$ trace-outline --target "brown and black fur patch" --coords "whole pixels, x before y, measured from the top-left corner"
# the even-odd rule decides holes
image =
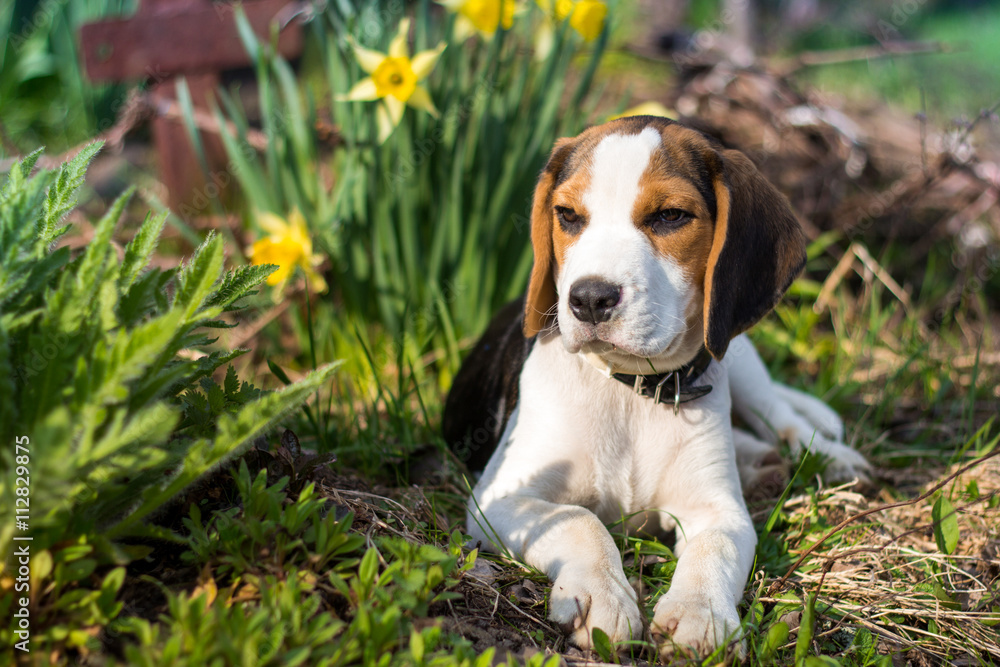
[[[448,395],[443,418],[443,434],[449,449],[473,472],[482,470],[497,447],[505,426],[518,402],[520,373],[536,338],[525,338],[523,328],[524,297],[507,304],[498,312],[479,341],[464,361]]]
[[[723,151],[724,170],[716,175],[714,182],[718,207],[713,246],[706,269],[704,317],[705,346],[714,357],[721,360],[732,338],[748,329],[774,307],[805,265],[805,238],[787,200],[757,170],[751,161],[738,151]]]

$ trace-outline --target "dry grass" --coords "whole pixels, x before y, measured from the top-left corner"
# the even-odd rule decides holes
[[[1000,459],[994,457],[964,472],[946,485],[943,491],[954,498],[961,539],[954,554],[942,554],[933,537],[932,504],[929,500],[872,513],[835,536],[830,546],[814,550],[810,558],[789,577],[787,584],[817,593],[816,613],[825,622],[813,641],[862,626],[878,637],[880,652],[908,654],[913,662],[920,653],[933,663],[946,660],[953,664],[980,664],[1000,660],[1000,640],[995,626],[1000,624],[1000,510],[995,499],[1000,485]],[[782,507],[792,528],[786,534],[790,553],[797,556],[815,545],[818,534],[807,527],[819,519],[830,523],[868,511],[883,504],[851,490],[850,484],[788,499]],[[972,481],[980,489],[992,489],[992,493],[961,503]],[[773,595],[760,598],[763,603],[781,604],[788,600]],[[961,466],[941,472],[946,478]],[[928,490],[940,484],[927,485]]]

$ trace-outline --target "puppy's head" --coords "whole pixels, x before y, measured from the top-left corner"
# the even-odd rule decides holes
[[[591,128],[574,138],[558,140],[534,193],[531,235],[535,259],[526,300],[524,333],[529,337],[556,325],[569,352],[594,352],[618,367],[649,373],[648,358],[659,370],[679,367],[694,357],[702,343],[713,356],[721,360],[732,338],[747,329],[772,309],[805,263],[804,237],[786,199],[771,186],[741,152],[726,150],[700,133],[661,117],[630,117]]]

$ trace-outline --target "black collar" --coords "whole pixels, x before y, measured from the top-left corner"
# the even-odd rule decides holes
[[[705,395],[713,389],[711,385],[692,386],[694,382],[702,375],[712,360],[711,356],[703,346],[692,361],[676,370],[658,374],[636,375],[621,373],[613,373],[611,377],[633,388],[636,393],[652,399],[657,403],[673,404],[676,413],[678,404],[692,401]]]

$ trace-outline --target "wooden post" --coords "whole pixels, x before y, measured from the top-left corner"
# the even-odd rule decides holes
[[[149,81],[151,98],[156,106],[175,101],[177,77],[185,76],[196,110],[208,111],[210,99],[223,71],[252,65],[237,32],[232,4],[205,0],[142,0],[134,16],[86,24],[80,28],[80,47],[87,74],[94,81]],[[219,182],[207,182],[182,123],[175,118],[156,117],[152,124],[152,135],[159,158],[161,177],[169,192],[169,204],[176,211],[186,211],[186,217],[207,212],[207,204]],[[244,0],[242,6],[252,28],[262,41],[269,41],[270,26],[290,0]],[[227,161],[224,148],[218,135],[201,132],[210,173],[225,171]],[[277,50],[285,58],[296,58],[302,51],[302,31],[296,22],[280,31]]]

